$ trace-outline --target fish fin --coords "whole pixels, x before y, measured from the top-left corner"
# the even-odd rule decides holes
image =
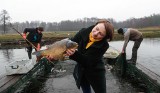
[[[41,56],[42,52],[42,50],[38,51],[36,51],[32,53],[32,55]]]

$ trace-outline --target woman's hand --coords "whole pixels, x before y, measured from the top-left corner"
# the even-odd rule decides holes
[[[125,53],[125,51],[126,50],[122,49],[121,53]]]
[[[76,50],[77,49],[67,49],[66,52],[66,56],[70,56],[74,54]]]

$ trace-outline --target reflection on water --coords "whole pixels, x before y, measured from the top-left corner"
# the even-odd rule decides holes
[[[154,57],[155,59],[160,58],[160,52],[157,51],[160,51],[160,47],[159,49],[160,45],[160,38],[153,38],[151,39],[147,38],[149,39],[144,39],[141,44],[139,49],[138,50],[138,57],[141,57],[139,58],[144,57],[148,57],[146,58]],[[124,43],[124,41],[116,41],[108,43],[110,44],[110,46],[114,47],[120,51],[121,51]],[[132,41],[130,41],[127,46],[126,50],[127,56],[127,58],[130,58],[131,57],[132,49],[134,42]]]
[[[159,75],[160,75],[160,69],[159,71],[160,63],[160,51],[159,53],[160,49],[160,38],[150,38],[152,39],[146,38],[148,39],[144,39],[141,44],[139,49],[138,50],[137,62],[140,64],[141,64],[152,71]],[[110,46],[112,46],[119,50],[120,52],[122,49],[124,41],[116,41],[114,42],[110,42]],[[134,42],[130,41],[128,44],[126,49],[127,59],[130,59],[131,57],[132,49]]]
[[[160,46],[160,38],[151,38],[153,39],[147,38],[149,39],[144,39],[143,43],[144,42],[146,44],[152,45],[155,46]]]
[[[11,59],[12,61],[12,56],[14,55],[13,50],[14,49],[4,49],[6,50],[2,50],[2,55],[4,59],[8,62],[10,62]]]
[[[8,63],[14,62],[18,60],[28,59],[28,56],[26,51],[24,50],[26,49],[1,49],[0,52],[0,74],[4,74],[5,72],[5,65],[10,64]]]
[[[27,53],[25,49],[3,49],[1,50],[0,51],[0,59],[1,57],[0,61],[2,62],[2,61],[6,63],[9,63],[17,60],[28,59]]]

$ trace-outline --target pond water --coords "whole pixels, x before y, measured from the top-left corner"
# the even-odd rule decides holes
[[[6,73],[5,68],[6,65],[12,62],[24,60],[28,59],[28,55],[26,49],[24,48],[22,49],[0,49],[0,77],[4,75]]]
[[[156,74],[160,76],[160,67],[159,69],[160,65],[160,38],[145,38],[142,42],[139,49],[138,50],[137,63],[143,66]],[[124,41],[116,41],[114,42],[115,41],[109,43],[110,45],[111,46],[119,50],[120,52],[122,49]],[[130,41],[128,44],[126,49],[127,59],[130,59],[131,58],[132,50],[132,49],[134,42]]]

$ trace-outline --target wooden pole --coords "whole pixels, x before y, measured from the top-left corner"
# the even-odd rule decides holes
[[[12,28],[13,29],[20,35],[21,35],[22,39],[23,37],[23,36],[18,30],[14,28],[12,24],[10,22],[10,25]],[[36,48],[29,40],[25,38],[26,41],[32,46],[36,49]]]

